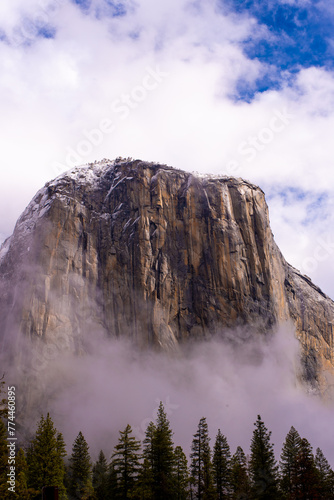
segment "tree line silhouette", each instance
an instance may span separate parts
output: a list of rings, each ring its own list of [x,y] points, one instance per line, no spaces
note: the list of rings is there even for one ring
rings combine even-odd
[[[55,427],[50,414],[41,417],[34,437],[26,449],[19,448],[16,457],[16,482],[15,493],[8,491],[8,456],[6,418],[6,410],[0,411],[0,498],[26,500],[42,498],[42,487],[57,485],[60,499],[123,500],[271,500],[334,500],[334,473],[319,447],[313,455],[311,444],[292,427],[288,433],[282,448],[279,462],[276,461],[270,433],[259,415],[254,425],[249,457],[239,446],[232,456],[226,436],[218,429],[212,450],[206,418],[201,418],[193,438],[189,463],[182,448],[173,444],[173,434],[164,406],[160,403],[156,419],[147,426],[145,437],[142,443],[134,437],[130,424],[120,431],[118,441],[109,461],[101,449],[96,463],[92,463],[88,445],[81,431],[73,443],[71,456],[67,457],[65,442],[62,435]]]

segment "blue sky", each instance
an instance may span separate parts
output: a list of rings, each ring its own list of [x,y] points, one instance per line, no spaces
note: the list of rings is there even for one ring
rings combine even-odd
[[[317,0],[313,1],[285,1],[269,0],[265,1],[243,0],[219,0],[217,10],[223,13],[234,13],[239,16],[253,17],[259,25],[267,29],[259,34],[254,34],[243,42],[243,50],[249,58],[258,60],[268,65],[268,75],[258,82],[257,92],[273,87],[277,88],[281,81],[286,79],[285,71],[295,73],[302,67],[306,68],[312,66],[333,68],[333,8],[322,1]],[[88,14],[93,9],[96,16],[100,18],[104,16],[126,16],[130,4],[125,1],[114,2],[109,0],[104,0],[103,5],[94,6],[91,0],[72,0],[76,5]]]
[[[104,158],[133,157],[165,163],[185,170],[243,177],[261,186],[267,195],[274,234],[287,259],[301,270],[323,236],[334,238],[334,156],[332,152],[332,131],[334,127],[333,8],[329,2],[304,0],[269,0],[265,2],[224,0],[170,0],[166,2],[151,0],[29,0],[3,0],[0,5],[0,134],[2,140],[2,173],[0,189],[0,242],[11,234],[16,220],[36,191],[47,181],[75,165]],[[334,297],[334,269],[332,255],[313,270],[312,278]],[[107,132],[101,130],[108,119],[111,124]]]
[[[245,1],[228,0],[221,2],[223,11],[227,8],[240,15],[253,16],[261,26],[266,28],[265,36],[252,37],[244,42],[244,50],[249,58],[258,60],[267,65],[267,70],[263,76],[257,80],[253,88],[249,89],[240,82],[237,91],[238,98],[245,99],[252,99],[257,92],[265,91],[272,88],[278,89],[289,80],[293,80],[293,76],[302,68],[317,67],[324,67],[333,70],[333,15],[323,2],[316,1],[312,2],[279,2],[272,0],[266,2],[249,0]]]
[[[90,0],[0,0],[0,129],[1,158],[0,167],[0,243],[12,233],[17,219],[38,190],[48,181],[76,165],[82,165],[105,158],[130,157],[167,164],[187,171],[241,177],[261,187],[266,194],[272,231],[284,257],[334,299],[334,156],[333,151],[334,105],[333,30],[334,8],[329,1],[293,0],[240,1],[226,0],[126,0],[120,1]],[[282,352],[291,354],[295,350],[279,335]],[[312,425],[312,416],[319,413],[317,407],[310,413],[303,412],[303,420]],[[251,394],[253,408],[259,402]],[[275,406],[273,420],[278,420]]]
[[[245,43],[245,50],[249,57],[259,59],[282,70],[297,71],[300,67],[319,66],[333,67],[333,15],[323,2],[316,1],[310,2],[294,2],[290,4],[271,0],[266,2],[252,1],[240,1],[230,0],[222,2],[222,6],[228,4],[231,9],[240,14],[252,15],[262,25],[268,27],[268,35],[267,39],[250,40]]]
[[[248,0],[244,1],[232,0],[220,0],[215,8],[223,13],[232,13],[240,17],[254,17],[260,29],[242,41],[242,50],[249,59],[260,61],[263,65],[263,72],[251,85],[242,79],[236,82],[234,90],[230,95],[232,99],[250,102],[258,93],[273,89],[278,90],[288,82],[294,81],[295,76],[301,68],[318,67],[333,69],[333,24],[334,16],[331,7],[322,1],[294,0],[279,1],[275,0],[261,1]],[[98,19],[106,17],[126,16],[131,6],[135,11],[136,5],[125,1],[114,2],[109,0],[105,0],[96,6],[92,0],[72,0],[78,7],[88,15],[93,12]],[[206,2],[197,2],[198,6]]]
[[[93,8],[95,14],[98,19],[105,17],[115,17],[122,16],[126,15],[128,11],[127,4],[128,2],[122,0],[118,1],[104,0],[101,5],[98,5],[95,9],[92,0],[73,0],[73,2],[81,8],[85,12],[89,13],[91,8]]]

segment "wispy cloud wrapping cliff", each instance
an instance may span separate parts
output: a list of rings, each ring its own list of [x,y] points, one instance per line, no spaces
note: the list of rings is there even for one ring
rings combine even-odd
[[[271,431],[277,457],[287,433],[292,425],[316,447],[321,447],[329,460],[334,464],[334,449],[328,438],[332,424],[332,409],[315,397],[306,393],[296,381],[296,374],[299,370],[299,347],[291,327],[287,323],[270,339],[256,338],[245,329],[224,332],[224,339],[216,339],[187,346],[180,356],[135,351],[123,340],[115,341],[91,340],[88,355],[77,357],[62,355],[43,369],[36,372],[38,376],[34,385],[33,378],[28,379],[29,391],[27,416],[35,411],[35,419],[48,408],[70,446],[80,428],[90,444],[92,454],[96,457],[101,447],[109,457],[118,438],[118,432],[130,423],[137,437],[142,440],[148,423],[155,419],[159,401],[163,402],[175,433],[174,440],[176,444],[181,444],[188,454],[199,419],[203,416],[207,417],[211,436],[213,441],[219,427],[227,437],[233,452],[239,444],[248,452],[254,423],[259,412]],[[22,397],[25,393],[26,377],[17,386],[17,391]]]

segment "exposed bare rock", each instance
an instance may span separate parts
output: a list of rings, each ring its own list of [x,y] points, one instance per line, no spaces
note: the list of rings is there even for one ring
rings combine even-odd
[[[247,324],[252,331],[268,332],[279,323],[292,318],[301,344],[306,380],[316,387],[325,390],[327,374],[333,373],[333,335],[334,303],[306,277],[287,264],[274,241],[270,226],[265,196],[261,189],[241,179],[200,177],[164,166],[138,161],[105,161],[82,168],[77,168],[59,177],[40,190],[18,221],[13,235],[0,249],[0,298],[3,344],[8,350],[14,336],[13,331],[20,331],[28,338],[40,338],[59,349],[79,352],[101,332],[110,336],[129,336],[141,346],[152,345],[171,350],[176,349],[180,342],[209,336],[226,327]]]

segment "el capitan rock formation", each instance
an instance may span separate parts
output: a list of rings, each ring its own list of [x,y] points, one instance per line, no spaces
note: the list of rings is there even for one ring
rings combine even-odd
[[[334,374],[333,337],[334,303],[319,288],[285,261],[273,238],[269,223],[268,211],[263,190],[246,181],[228,177],[196,177],[190,173],[151,163],[118,159],[114,161],[107,160],[65,173],[40,190],[17,222],[13,235],[3,245],[0,251],[0,293],[1,343],[5,349],[12,345],[13,332],[21,332],[26,338],[41,339],[60,350],[79,352],[85,349],[85,340],[101,332],[109,336],[129,336],[141,346],[154,345],[174,350],[180,343],[209,336],[224,328],[246,325],[254,331],[267,332],[282,322],[292,318],[301,347],[305,379],[313,386],[325,391],[327,375]]]

